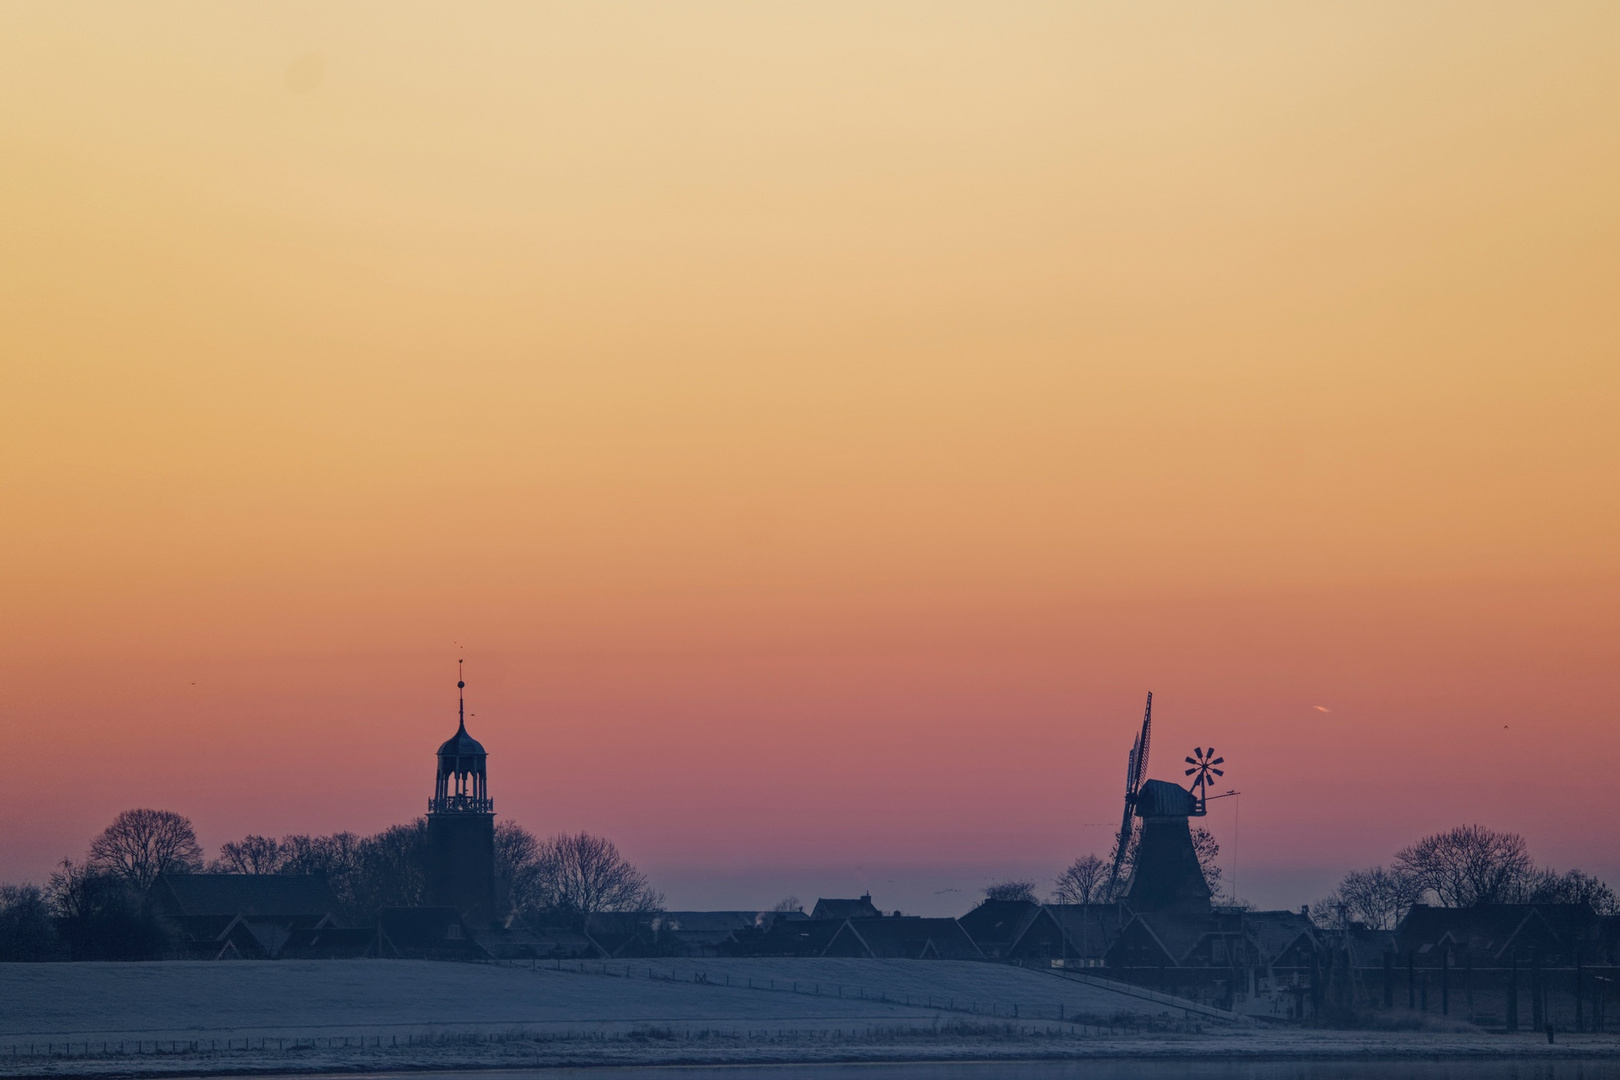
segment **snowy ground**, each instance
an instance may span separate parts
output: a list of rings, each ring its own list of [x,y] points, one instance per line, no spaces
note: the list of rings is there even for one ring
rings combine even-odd
[[[1620,1044],[1615,1036],[1565,1036],[1552,1048],[1541,1037],[1488,1035],[1479,1032],[1329,1033],[1229,1023],[1038,971],[969,962],[774,959],[587,964],[561,968],[394,961],[0,965],[0,1076],[123,1076],[659,1064],[1137,1057],[1372,1056],[1616,1055]]]
[[[410,1037],[446,1034],[561,1033],[664,1024],[690,1030],[716,1025],[777,1030],[843,1030],[874,1025],[929,1026],[958,1017],[1080,1022],[1088,1024],[1145,1023],[1156,1017],[1187,1018],[1180,1009],[1045,974],[994,964],[949,961],[760,959],[752,960],[586,962],[559,966],[503,966],[415,961],[319,961],[0,965],[0,1052],[20,1041],[209,1040]]]

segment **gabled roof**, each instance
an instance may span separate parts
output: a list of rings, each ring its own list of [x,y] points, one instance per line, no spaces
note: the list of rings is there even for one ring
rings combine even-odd
[[[872,902],[870,894],[865,894],[858,899],[819,898],[810,915],[810,919],[834,919],[876,917],[882,915]]]
[[[378,912],[378,936],[396,955],[469,956],[482,957],[485,953],[457,909],[449,907],[386,908]]]
[[[1121,905],[1111,903],[1084,905],[1060,904],[1044,904],[1044,910],[1053,920],[1062,934],[1066,954],[1081,958],[1096,959],[1103,957],[1112,943],[1118,936],[1128,917]]]
[[[1423,953],[1442,946],[1483,954],[1492,958],[1507,959],[1516,949],[1571,950],[1583,944],[1595,944],[1601,933],[1599,919],[1587,904],[1493,904],[1464,908],[1442,908],[1415,904],[1395,931],[1399,950]]]
[[[685,935],[719,935],[722,939],[739,929],[769,924],[780,913],[751,911],[666,911],[653,914],[649,918],[650,925],[657,933],[673,933]]]
[[[739,948],[745,955],[807,956],[821,956],[848,920],[840,919],[809,919],[805,920],[778,920],[761,934],[739,933],[737,937]]]
[[[1383,964],[1385,954],[1397,951],[1396,937],[1394,931],[1378,930],[1357,924],[1343,930],[1318,932],[1320,936],[1348,952],[1352,968],[1375,968]]]
[[[1307,915],[1295,911],[1277,910],[1244,912],[1238,915],[1244,933],[1254,943],[1262,963],[1269,966],[1303,937],[1307,939],[1313,949],[1316,944],[1316,928]]]
[[[1151,912],[1139,914],[1128,923],[1126,929],[1136,928],[1157,944],[1175,966],[1186,966],[1194,961],[1194,955],[1207,937],[1215,936],[1230,939],[1241,938],[1252,949],[1254,959],[1264,967],[1273,964],[1292,946],[1302,940],[1311,948],[1316,947],[1315,929],[1306,916],[1292,911],[1267,911],[1263,912]]]
[[[149,895],[154,905],[165,914],[173,916],[213,915],[239,915],[261,917],[324,915],[341,911],[341,906],[325,877],[311,875],[255,874],[163,874],[156,879]]]
[[[859,941],[864,948],[852,954],[883,958],[984,960],[984,955],[954,918],[903,917],[848,919],[825,951],[832,953],[838,952],[838,944],[846,934]]]
[[[1030,901],[988,899],[957,920],[978,948],[988,957],[1004,956],[1041,914],[1041,905]]]

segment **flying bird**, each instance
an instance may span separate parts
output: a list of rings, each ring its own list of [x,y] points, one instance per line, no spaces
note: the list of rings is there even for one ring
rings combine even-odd
[[[1312,705],[1313,709],[1324,714],[1333,712],[1330,708],[1322,705]]]

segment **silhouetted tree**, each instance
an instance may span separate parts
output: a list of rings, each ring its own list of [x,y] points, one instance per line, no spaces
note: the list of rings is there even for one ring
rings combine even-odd
[[[284,860],[280,842],[272,838],[250,835],[240,841],[224,843],[221,847],[219,857],[208,866],[209,871],[214,873],[269,874],[280,872]]]
[[[1526,902],[1537,903],[1587,904],[1599,915],[1620,915],[1620,901],[1613,889],[1600,879],[1575,869],[1561,875],[1551,870],[1542,870],[1535,875],[1529,886]]]
[[[662,911],[663,896],[651,888],[645,876],[623,858],[611,841],[582,832],[575,834],[558,834],[541,843],[532,874],[526,883],[525,908],[530,911],[577,915],[617,911]]]
[[[1317,922],[1331,929],[1342,929],[1353,923],[1360,923],[1375,930],[1393,930],[1420,896],[1421,890],[1410,876],[1401,870],[1388,870],[1380,865],[1368,869],[1349,872],[1331,894],[1312,905],[1312,912]]]
[[[420,818],[408,825],[396,825],[360,842],[357,847],[355,868],[348,880],[349,901],[356,911],[369,915],[382,908],[422,906],[425,902],[426,819]]]
[[[135,879],[91,864],[77,864],[64,859],[50,879],[45,894],[72,960],[125,960],[159,958],[169,943],[169,932],[145,907]]]
[[[1473,824],[1426,837],[1396,853],[1394,868],[1411,879],[1422,897],[1431,897],[1444,907],[1465,907],[1518,900],[1524,896],[1535,872],[1523,838],[1516,833],[1496,832]]]
[[[770,910],[774,912],[782,913],[803,912],[803,903],[796,895],[789,895],[778,901]]]
[[[46,898],[39,887],[28,884],[18,885],[0,885],[0,961],[22,961],[33,962],[63,959],[68,954],[65,945],[57,935]]]
[[[1021,880],[1007,880],[989,885],[984,891],[986,900],[1037,902],[1033,882]]]
[[[1575,869],[1563,874],[1534,867],[1523,838],[1516,834],[1495,832],[1478,826],[1465,826],[1427,837],[1399,851],[1391,868],[1377,867],[1348,873],[1332,893],[1314,905],[1315,919],[1325,925],[1338,928],[1357,921],[1375,929],[1393,929],[1414,904],[1426,902],[1449,908],[1498,903],[1586,903],[1600,914],[1620,914],[1620,900],[1606,882]]]
[[[1056,903],[1088,905],[1104,901],[1111,868],[1109,864],[1094,854],[1089,854],[1075,860],[1056,880],[1053,898]]]
[[[1219,895],[1221,886],[1222,872],[1218,862],[1220,847],[1213,834],[1203,827],[1191,829],[1191,837],[1195,854],[1207,885],[1212,895]]]
[[[202,868],[202,852],[190,820],[171,811],[136,809],[121,812],[107,828],[91,842],[88,861],[95,869],[122,877],[144,892],[159,874],[167,872],[194,872]]]
[[[494,828],[495,880],[496,907],[508,910],[521,910],[527,906],[533,906],[535,882],[540,855],[541,843],[535,836],[516,822],[502,821]]]

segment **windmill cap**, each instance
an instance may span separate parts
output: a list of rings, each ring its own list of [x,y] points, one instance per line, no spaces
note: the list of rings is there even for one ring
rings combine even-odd
[[[1140,817],[1192,817],[1197,809],[1197,800],[1190,792],[1174,783],[1161,780],[1148,780],[1143,782],[1135,798],[1135,813]]]

